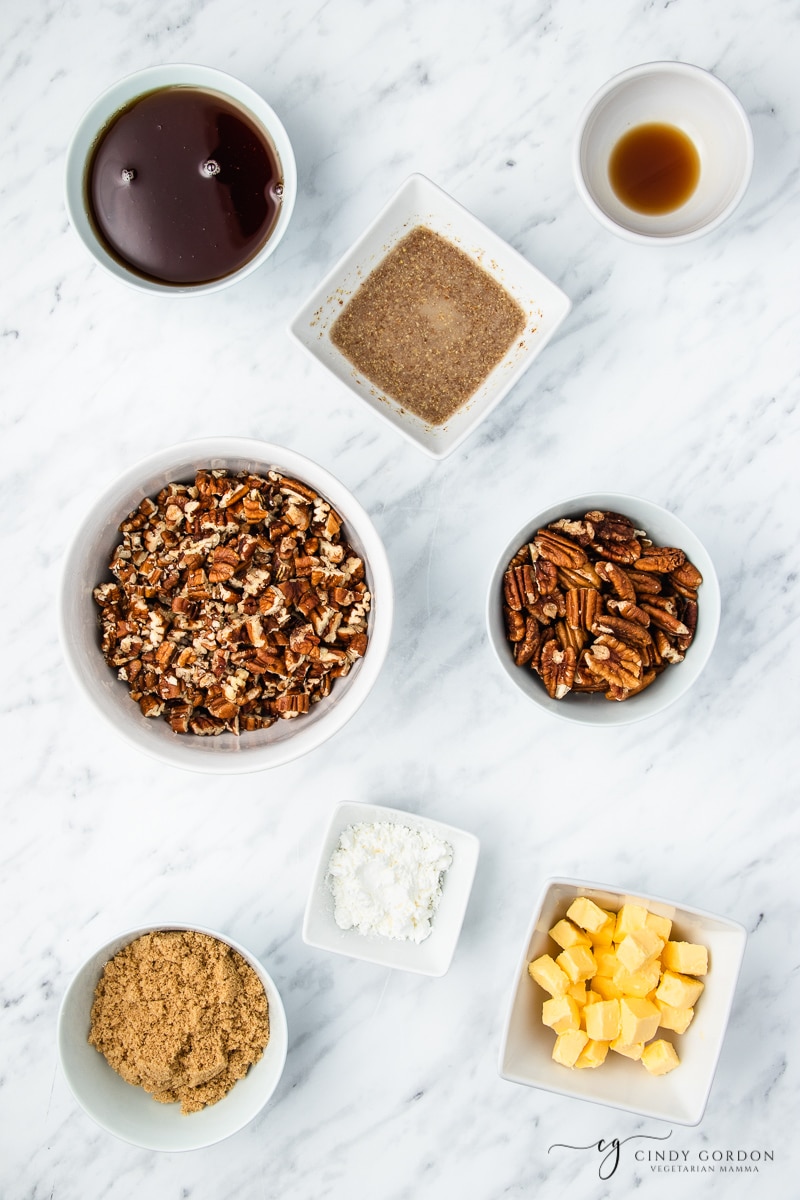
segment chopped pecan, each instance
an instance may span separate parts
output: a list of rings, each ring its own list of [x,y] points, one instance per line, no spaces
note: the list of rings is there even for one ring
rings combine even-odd
[[[267,478],[215,469],[198,471],[192,483],[169,483],[153,501],[147,497],[119,528],[124,538],[112,555],[111,572],[118,582],[100,583],[93,594],[100,609],[102,652],[147,716],[162,715],[176,732],[205,736],[265,729],[279,717],[297,717],[330,692],[332,679],[348,673],[353,662],[366,652],[371,598],[364,581],[364,564],[342,537],[340,517],[311,489],[272,470]],[[331,604],[328,588],[340,589]]]
[[[599,591],[592,588],[577,588],[569,590],[566,594],[566,623],[575,629],[591,630],[601,611],[602,603]]]
[[[595,568],[600,580],[610,585],[614,592],[621,600],[634,601],[636,597],[634,586],[626,572],[617,563],[600,559],[595,565]]]

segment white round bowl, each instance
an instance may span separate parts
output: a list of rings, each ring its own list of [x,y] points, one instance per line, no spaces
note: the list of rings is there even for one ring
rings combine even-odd
[[[654,244],[689,241],[715,229],[734,211],[748,186],[753,167],[753,138],[749,120],[740,102],[720,79],[698,67],[677,62],[654,62],[632,68],[611,79],[590,99],[580,119],[573,151],[573,166],[577,189],[592,214],[609,230],[629,240]],[[693,141],[700,158],[700,180],[688,201],[672,212],[656,215],[638,213],[626,206],[616,195],[610,183],[608,165],[612,150],[621,137],[633,127],[649,123],[664,123],[678,127]]]
[[[630,724],[661,712],[685,694],[703,671],[715,644],[721,615],[721,600],[718,579],[710,556],[696,535],[674,514],[650,501],[618,493],[591,493],[562,501],[533,516],[508,542],[493,573],[488,591],[486,616],[490,643],[501,666],[512,683],[540,708],[553,715],[576,723],[599,726]],[[613,703],[600,694],[570,693],[561,700],[551,699],[539,676],[532,669],[515,665],[512,645],[507,639],[503,611],[503,576],[512,557],[542,527],[563,517],[581,517],[590,510],[608,510],[626,515],[657,544],[681,548],[704,577],[698,595],[698,619],[696,633],[683,662],[668,666],[648,688],[624,701]]]
[[[57,1044],[60,1063],[70,1089],[80,1105],[98,1125],[128,1143],[151,1150],[182,1151],[207,1147],[237,1132],[259,1113],[274,1093],[283,1072],[288,1046],[288,1029],[282,1001],[271,976],[247,949],[216,931],[199,926],[169,923],[130,930],[117,936],[93,953],[76,973],[63,997],[58,1017]],[[143,935],[160,930],[190,930],[208,935],[228,944],[252,967],[265,987],[269,1008],[270,1037],[263,1055],[219,1102],[195,1113],[182,1115],[179,1104],[160,1104],[141,1088],[126,1082],[88,1040],[95,989],[107,962],[126,945]]]
[[[249,439],[228,437],[188,442],[163,449],[130,468],[98,498],[79,527],[65,556],[60,587],[59,616],[62,648],[73,677],[98,714],[137,748],[172,766],[214,774],[246,773],[285,764],[316,748],[345,725],[367,697],[378,676],[388,650],[393,614],[393,592],[390,568],[383,544],[367,513],[349,491],[324,468],[285,447]],[[196,470],[203,468],[253,471],[262,474],[274,469],[308,484],[333,505],[342,518],[344,535],[364,562],[372,600],[367,651],[346,676],[335,680],[329,696],[312,705],[309,713],[292,720],[279,720],[265,730],[208,737],[175,733],[163,718],[146,718],[100,652],[99,610],[91,595],[95,586],[109,577],[108,564],[121,538],[118,527],[146,496],[154,496],[170,481],[191,480]]]
[[[81,119],[68,146],[66,165],[66,207],[72,226],[90,253],[101,266],[116,278],[141,291],[174,295],[206,293],[220,290],[252,273],[275,251],[289,224],[297,194],[297,173],[294,155],[288,135],[276,113],[258,93],[236,78],[213,68],[192,64],[166,64],[141,70],[115,83],[94,102]],[[86,198],[86,172],[89,156],[96,140],[114,115],[136,98],[157,89],[176,86],[198,87],[220,93],[247,111],[252,119],[263,129],[276,153],[281,167],[284,189],[278,218],[264,246],[242,267],[221,279],[199,284],[169,284],[148,279],[127,268],[109,253],[98,237],[88,214]]]

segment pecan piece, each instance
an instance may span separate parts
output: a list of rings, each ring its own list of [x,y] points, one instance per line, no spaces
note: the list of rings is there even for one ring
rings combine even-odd
[[[629,601],[634,601],[636,597],[634,586],[626,572],[617,563],[601,559],[594,566],[601,581],[610,585],[619,599]]]
[[[571,689],[575,674],[577,656],[575,650],[571,646],[563,650],[555,639],[550,639],[542,648],[539,664],[539,672],[549,695],[554,699],[562,699]]]
[[[596,618],[591,631],[598,634],[609,634],[631,646],[641,649],[649,646],[653,641],[647,629],[640,624],[624,618],[606,614]]]
[[[643,609],[630,600],[624,600],[608,599],[607,606],[612,612],[616,612],[627,620],[635,622],[643,627],[647,627],[650,623],[650,617]]]
[[[619,687],[629,689],[636,687],[642,678],[643,670],[641,655],[637,649],[622,642],[613,636],[604,634],[597,638],[585,655],[585,666],[594,674]]]
[[[600,613],[601,607],[601,597],[598,590],[590,588],[577,588],[569,590],[566,594],[566,618],[568,625],[575,629],[591,630]]]
[[[531,616],[526,619],[523,639],[515,642],[514,651],[514,659],[517,666],[524,666],[532,661],[537,665],[542,645],[542,637],[541,628],[535,617]]]
[[[686,562],[686,556],[682,550],[671,547],[648,547],[643,550],[641,558],[635,564],[637,570],[662,574],[668,574],[676,570]]]
[[[568,539],[549,530],[541,529],[535,536],[532,544],[539,557],[543,558],[559,567],[574,568],[578,567],[587,561],[587,555],[583,549]],[[531,556],[535,557],[532,549]]]
[[[642,608],[650,615],[651,623],[672,637],[688,635],[689,631],[688,627],[668,610],[651,604],[643,604]]]
[[[680,584],[687,588],[695,590],[700,587],[703,582],[703,577],[697,568],[686,558],[685,561],[677,568],[670,572],[670,579],[675,584]]]

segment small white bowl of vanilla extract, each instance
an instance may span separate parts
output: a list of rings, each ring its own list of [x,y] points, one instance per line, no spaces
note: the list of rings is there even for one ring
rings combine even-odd
[[[115,277],[142,291],[173,294],[216,291],[251,273],[275,250],[289,223],[297,191],[296,167],[290,140],[277,114],[257,92],[232,76],[202,65],[172,64],[144,69],[114,84],[93,103],[77,126],[67,154],[66,205],[73,228],[96,261]]]
[[[581,115],[574,146],[573,161],[576,186],[586,205],[598,221],[613,232],[629,240],[654,244],[688,241],[713,231],[735,210],[748,186],[753,167],[753,137],[747,114],[736,96],[715,76],[697,66],[676,62],[655,62],[634,67],[611,79],[592,97]]]

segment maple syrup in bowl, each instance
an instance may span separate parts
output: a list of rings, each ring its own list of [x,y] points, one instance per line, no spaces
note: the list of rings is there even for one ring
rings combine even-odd
[[[101,96],[83,118],[73,138],[67,159],[67,207],[74,229],[95,258],[106,270],[140,290],[179,293],[215,291],[254,271],[276,248],[288,225],[297,191],[295,162],[288,136],[270,105],[243,83],[214,69],[192,65],[172,65],[145,70],[121,81]]]
[[[699,67],[675,62],[655,62],[632,68],[606,83],[589,102],[580,119],[572,157],[577,190],[596,219],[608,229],[630,240],[655,244],[673,243],[696,238],[718,227],[737,207],[749,183],[753,162],[753,138],[748,118],[738,99],[719,79]]]

